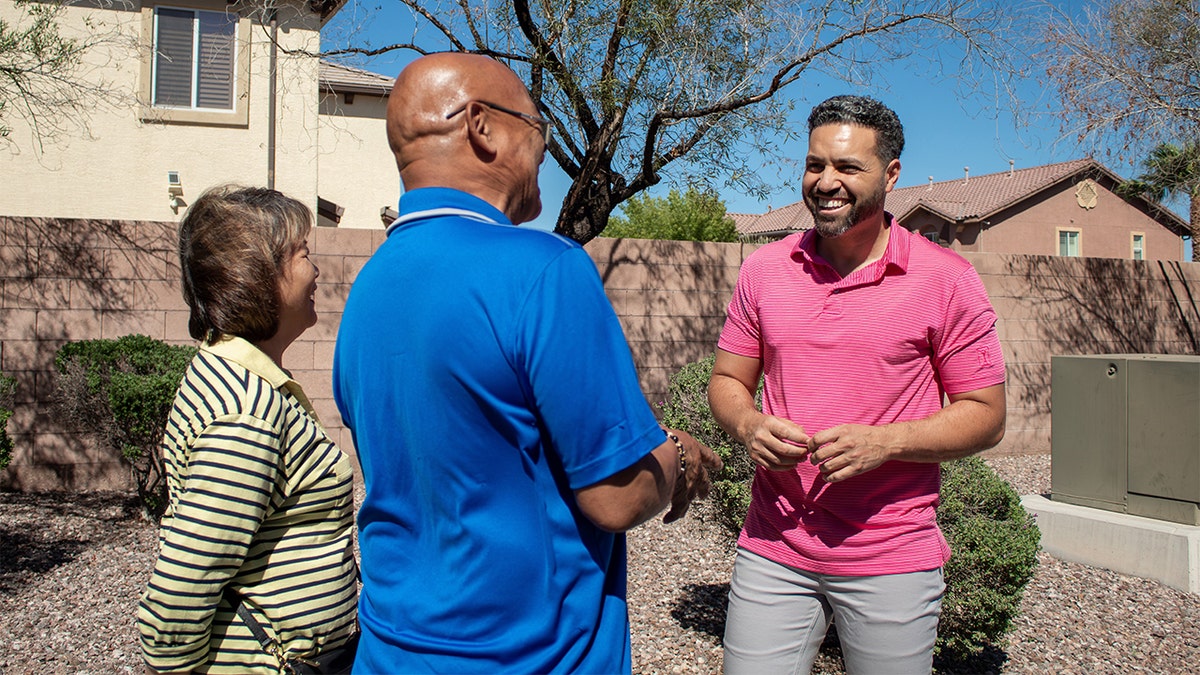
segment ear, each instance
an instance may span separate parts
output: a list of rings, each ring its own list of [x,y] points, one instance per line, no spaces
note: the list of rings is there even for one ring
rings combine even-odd
[[[885,191],[888,192],[892,191],[900,176],[901,166],[899,159],[893,159],[888,164],[885,170],[886,178],[886,182]]]
[[[476,102],[472,102],[467,105],[464,115],[466,119],[468,140],[476,152],[493,158],[498,152],[498,139],[496,135],[497,128],[490,123],[495,119],[492,113],[487,107]]]

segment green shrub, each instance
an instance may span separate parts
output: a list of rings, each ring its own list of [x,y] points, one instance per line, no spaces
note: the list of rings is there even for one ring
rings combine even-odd
[[[942,464],[942,487],[937,519],[954,553],[944,570],[947,589],[943,601],[937,648],[939,666],[955,670],[993,644],[1012,628],[1012,620],[1018,614],[1022,591],[1032,576],[1036,565],[1040,534],[1030,515],[1025,512],[1015,491],[977,456]],[[745,449],[716,425],[707,402],[707,386],[715,358],[711,356],[685,366],[670,379],[668,399],[662,406],[662,423],[686,431],[714,449],[725,461],[725,468],[714,480],[713,500],[722,520],[735,534],[742,526],[750,500],[750,488],[755,468]]]
[[[707,400],[707,387],[715,359],[711,354],[700,361],[687,364],[670,378],[667,401],[663,402],[660,420],[665,426],[686,431],[721,457],[725,467],[712,480],[711,497],[715,504],[720,519],[734,534],[741,529],[751,498],[750,486],[756,467],[742,445],[735,442],[714,420]]]
[[[943,600],[937,648],[939,661],[964,662],[977,655],[1012,629],[1012,620],[1018,615],[1023,589],[1034,575],[1041,536],[1032,516],[1025,511],[1015,490],[977,456],[942,464],[941,502],[938,509],[938,522],[954,553],[944,568],[947,592]]]
[[[13,414],[14,398],[16,383],[15,379],[0,373],[0,470],[5,469],[11,460],[13,442],[7,431],[7,423]]]
[[[189,362],[197,351],[191,347],[173,346],[143,335],[130,335],[114,340],[92,340],[66,343],[56,353],[55,366],[59,374],[55,395],[56,408],[67,423],[84,430],[100,444],[118,453],[129,466],[145,515],[157,521],[167,505],[166,485],[161,455],[160,444],[176,391]]]

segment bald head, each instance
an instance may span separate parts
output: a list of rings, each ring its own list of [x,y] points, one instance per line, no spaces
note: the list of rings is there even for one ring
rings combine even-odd
[[[488,77],[494,78],[500,73],[516,81],[516,76],[507,68],[493,59],[477,55],[454,53],[440,53],[419,58],[404,69],[397,78],[388,101],[387,128],[389,143],[402,170],[405,164],[404,156],[412,151],[411,145],[427,138],[446,135],[455,125],[445,118],[446,114],[480,94]]]
[[[536,195],[536,208],[530,216],[528,203],[518,212],[510,202],[520,197],[522,172],[516,169],[521,154],[535,153],[532,181],[536,192],[537,169],[545,148],[532,147],[527,140],[540,131],[526,120],[489,108],[490,104],[532,114],[537,112],[526,88],[518,76],[505,65],[487,56],[459,53],[440,53],[421,57],[407,66],[398,76],[387,103],[387,136],[406,190],[433,186],[457,188],[489,201],[516,222],[532,219],[540,210],[540,195]]]

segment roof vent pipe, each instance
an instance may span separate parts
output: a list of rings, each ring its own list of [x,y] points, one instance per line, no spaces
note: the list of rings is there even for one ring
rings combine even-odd
[[[932,175],[930,175],[929,177],[928,175],[929,185],[928,189],[931,190],[933,189],[933,184],[934,180]]]
[[[1010,159],[1009,162],[1010,167],[1009,172],[1009,176],[1010,178],[1014,176],[1015,171],[1014,170],[1015,160]]]
[[[968,183],[969,181],[969,167],[965,166],[964,169],[964,184]]]

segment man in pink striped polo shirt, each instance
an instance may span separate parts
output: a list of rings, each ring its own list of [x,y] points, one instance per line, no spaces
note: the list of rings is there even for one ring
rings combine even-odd
[[[1003,437],[1005,418],[1005,369],[993,310],[977,272],[962,257],[898,226],[883,204],[899,177],[904,130],[894,112],[873,98],[840,95],[818,105],[809,116],[809,145],[802,184],[804,200],[814,217],[815,229],[761,247],[744,262],[721,337],[709,390],[710,405],[719,424],[747,448],[758,468],[732,579],[725,637],[725,673],[800,673],[809,671],[831,621],[835,620],[847,668],[850,673],[929,673],[943,592],[942,567],[951,553],[935,521],[941,463],[993,447]],[[763,377],[762,413],[755,408],[753,396]]]

